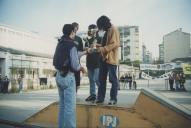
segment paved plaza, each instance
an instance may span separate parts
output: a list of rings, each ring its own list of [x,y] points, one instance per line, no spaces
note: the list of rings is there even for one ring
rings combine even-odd
[[[2,119],[19,122],[23,122],[23,121],[48,105],[54,102],[58,101],[58,96],[57,89],[47,89],[45,90],[31,91],[20,93],[18,93],[0,94],[0,119]],[[141,87],[142,88],[149,88],[153,90],[153,89],[160,94],[165,97],[179,104],[183,107],[190,111],[191,111],[191,92],[190,85],[191,87],[190,80],[187,84],[186,87],[188,91],[184,92],[176,91],[171,91],[165,90],[165,88],[164,84],[157,81],[153,84],[151,84],[155,82],[151,81],[150,82],[148,87],[147,82],[149,81],[137,81],[138,85],[138,89],[136,90],[130,90],[125,88],[121,88],[118,95],[118,106],[131,107],[133,106],[140,92]],[[83,85],[78,92],[77,97],[77,102],[84,103],[85,98],[89,95],[89,86],[87,85]],[[105,103],[106,105],[109,100],[110,85],[108,85]]]

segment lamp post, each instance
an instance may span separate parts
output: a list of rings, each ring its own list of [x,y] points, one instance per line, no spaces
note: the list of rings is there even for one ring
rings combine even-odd
[[[122,28],[122,49],[123,53],[122,51],[123,54],[122,55],[123,59],[122,59],[124,62],[124,52],[125,54],[124,49],[124,28]]]
[[[24,73],[25,73],[23,70],[23,60],[25,57],[25,55],[23,53],[21,56],[21,74],[22,76],[20,77],[24,77]]]

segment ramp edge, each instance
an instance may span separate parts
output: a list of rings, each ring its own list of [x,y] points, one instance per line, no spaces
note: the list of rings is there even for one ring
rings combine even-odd
[[[141,88],[141,93],[142,93],[147,96],[150,97],[163,105],[182,115],[190,120],[191,120],[191,111],[188,110],[184,107],[171,100],[166,97],[165,97],[162,95],[150,89],[144,89],[146,88],[142,89]]]

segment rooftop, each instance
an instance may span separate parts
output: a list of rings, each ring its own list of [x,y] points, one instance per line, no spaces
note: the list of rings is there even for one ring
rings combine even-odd
[[[44,57],[42,58],[53,58],[53,56],[51,55],[40,53],[28,51],[26,51],[15,49],[2,46],[0,46],[0,51],[5,52],[7,52],[12,54],[23,55],[23,54],[27,56]]]

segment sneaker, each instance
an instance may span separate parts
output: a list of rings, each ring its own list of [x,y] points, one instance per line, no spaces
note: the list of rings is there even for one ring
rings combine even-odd
[[[96,99],[96,95],[91,95],[84,100],[86,101],[95,101]]]
[[[96,104],[103,104],[104,102],[105,101],[98,100],[97,99]]]
[[[108,104],[109,105],[113,105],[117,104],[117,101],[115,100],[110,100]]]

